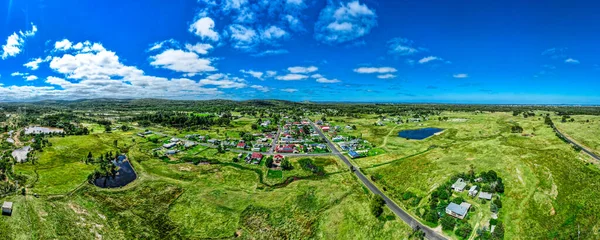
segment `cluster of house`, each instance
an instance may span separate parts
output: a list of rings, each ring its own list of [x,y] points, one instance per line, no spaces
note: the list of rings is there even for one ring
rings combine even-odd
[[[254,153],[248,153],[244,159],[247,164],[256,164],[256,165],[260,164],[260,163],[264,157],[264,155],[260,153],[256,152],[252,152]],[[244,153],[240,153],[238,156],[239,159],[243,158]]]
[[[472,205],[466,202],[462,202],[461,204],[451,203],[446,207],[446,213],[452,216],[460,219],[464,219],[467,215],[468,211],[471,206]],[[468,195],[472,197],[478,196],[478,198],[487,200],[491,200],[494,194],[490,193],[481,191],[480,193],[477,189],[479,187],[475,185],[470,187],[468,191]],[[463,192],[468,184],[462,178],[458,178],[457,181],[450,187],[456,192]]]
[[[173,148],[177,146],[182,146],[187,149],[195,146],[199,144],[198,143],[194,141],[188,140],[184,140],[177,138],[171,138],[168,143],[163,144],[162,147],[167,150],[164,155],[173,155],[178,154],[179,150]]]
[[[322,143],[311,143],[313,138],[320,138],[320,136],[314,129],[310,124],[309,120],[303,120],[299,122],[287,122],[283,126],[281,135],[279,140],[276,146],[275,151],[279,153],[289,153],[312,152],[318,150],[326,150],[327,146]],[[308,126],[309,132],[305,132],[305,126]]]
[[[204,136],[201,136],[196,134],[190,135],[186,135],[185,138],[189,139],[193,139],[202,142],[206,142],[213,145],[220,145],[226,148],[235,148],[243,150],[249,150],[259,152],[264,148],[271,148],[271,141],[274,137],[273,133],[259,133],[252,135],[258,138],[252,142],[247,142],[243,140],[228,140],[208,139]]]
[[[337,136],[333,138],[334,140],[342,150],[347,151],[350,157],[353,158],[358,158],[362,156],[361,154],[368,152],[368,147],[365,146],[364,143],[368,143],[368,141],[360,139],[353,139],[349,141],[340,142],[339,139],[345,139],[344,137],[340,138],[340,136]]]
[[[137,135],[144,138],[149,135],[153,134],[153,132],[149,130],[145,130],[147,131],[141,133],[137,133]]]
[[[247,153],[245,157],[243,153],[238,154],[238,159],[242,159],[243,158],[247,164],[253,164],[258,165],[263,160],[265,156],[261,153],[255,152],[251,153]],[[281,154],[277,154],[273,156],[273,165],[276,167],[280,167],[282,161],[285,157]]]

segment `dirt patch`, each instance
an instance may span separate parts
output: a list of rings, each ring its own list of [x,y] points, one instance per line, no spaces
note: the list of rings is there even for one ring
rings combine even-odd
[[[184,171],[188,172],[192,170],[193,169],[189,166],[179,166],[179,171]]]
[[[88,215],[87,211],[72,203],[69,203],[68,205],[75,213],[80,214]]]
[[[524,185],[524,182],[522,178],[522,175],[519,169],[517,167],[516,169],[517,175],[520,182]]]
[[[552,216],[556,214],[555,208],[553,206],[550,211],[550,216]]]

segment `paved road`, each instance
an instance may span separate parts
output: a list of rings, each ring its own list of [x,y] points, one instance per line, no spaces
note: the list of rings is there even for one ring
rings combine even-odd
[[[301,156],[308,157],[329,156],[334,155],[331,153],[276,153],[285,156],[294,157]],[[231,148],[227,150],[231,152],[242,153],[255,153],[252,151],[243,150],[235,148]],[[199,145],[211,148],[217,148],[217,145],[215,145],[207,143],[198,143]],[[268,153],[261,153],[264,155],[274,155],[274,153],[270,152]]]
[[[556,133],[560,135],[570,143],[574,145],[579,147],[583,151],[595,159],[599,161],[600,161],[600,157],[593,153],[585,147],[573,141],[561,132],[554,126],[552,126],[552,127]]]
[[[331,149],[332,153],[338,156],[349,168],[352,166],[356,169],[355,174],[369,190],[375,194],[380,195],[385,201],[387,206],[400,218],[410,226],[418,225],[425,234],[427,239],[436,240],[446,239],[446,238],[432,229],[422,224],[416,219],[407,213],[402,209],[393,201],[389,198],[381,191],[355,166],[348,160],[346,156],[339,152],[335,146],[323,133],[320,128],[311,121],[311,123],[321,137],[325,139],[329,148]]]
[[[275,149],[279,142],[279,138],[281,131],[281,127],[278,126],[278,130],[273,140],[272,141],[272,146],[268,153],[269,154],[273,154],[275,150]]]

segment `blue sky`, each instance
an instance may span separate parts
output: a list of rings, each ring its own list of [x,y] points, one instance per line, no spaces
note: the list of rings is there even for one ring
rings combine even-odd
[[[600,104],[600,26],[599,1],[408,1],[358,0],[342,1],[320,0],[262,0],[86,1],[0,0],[0,59],[0,101],[31,101],[47,99],[113,98],[228,99],[273,99],[323,101],[479,103]]]

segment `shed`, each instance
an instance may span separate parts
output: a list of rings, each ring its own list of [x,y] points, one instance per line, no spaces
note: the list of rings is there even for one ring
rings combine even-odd
[[[483,191],[479,193],[479,198],[489,200],[493,199],[492,198],[492,193],[484,192]]]
[[[2,214],[5,215],[10,215],[8,216],[12,215],[12,211],[13,203],[11,202],[4,202],[2,206]]]

